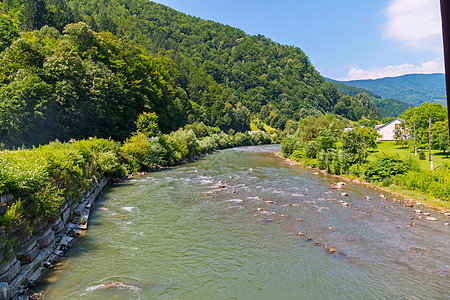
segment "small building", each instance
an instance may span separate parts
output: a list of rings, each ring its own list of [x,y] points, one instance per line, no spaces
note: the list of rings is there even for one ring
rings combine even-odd
[[[263,134],[266,132],[264,131],[248,131],[248,135],[249,133],[250,135],[259,133]]]
[[[389,123],[375,126],[376,131],[382,136],[376,140],[380,141],[394,141],[395,133],[401,122],[399,119],[395,119]]]

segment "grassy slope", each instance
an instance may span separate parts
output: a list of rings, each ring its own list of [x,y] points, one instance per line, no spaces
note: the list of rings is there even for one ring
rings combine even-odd
[[[376,155],[383,153],[394,154],[398,154],[403,160],[409,155],[414,155],[414,151],[413,147],[406,148],[396,144],[394,141],[385,141],[383,142],[378,142],[378,148],[371,150],[371,153],[368,158],[369,161],[373,161]],[[434,163],[434,169],[445,163],[450,163],[450,159],[445,156],[441,150],[432,150],[433,157]],[[418,152],[424,152],[426,159],[420,161],[420,165],[423,170],[430,170],[430,163],[428,160],[428,148],[418,148]]]

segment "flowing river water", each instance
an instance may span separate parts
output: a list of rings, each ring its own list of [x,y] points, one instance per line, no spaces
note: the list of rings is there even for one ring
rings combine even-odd
[[[296,166],[290,166],[270,152],[279,150],[279,146],[259,146],[225,150],[204,157],[195,162],[139,177],[112,186],[105,191],[105,197],[96,203],[86,236],[82,238],[62,267],[49,273],[39,288],[44,290],[45,299],[422,299],[450,299],[450,227],[444,225],[450,218],[430,211],[439,221],[430,222],[414,213],[414,208],[402,206],[389,195],[387,200],[378,197],[380,193],[360,185],[348,183],[340,190],[331,190],[331,185],[339,180]],[[331,246],[338,251],[332,254],[328,250]],[[347,197],[340,196],[342,192],[349,193]],[[342,199],[350,205],[344,207]]]

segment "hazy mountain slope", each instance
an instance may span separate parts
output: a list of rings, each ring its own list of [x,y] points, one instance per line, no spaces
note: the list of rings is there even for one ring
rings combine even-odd
[[[446,106],[445,74],[412,74],[403,76],[383,78],[374,80],[365,80],[341,81],[341,83],[355,87],[367,89],[383,98],[392,98],[417,106],[425,102],[439,102]]]
[[[396,117],[402,114],[407,109],[413,105],[394,99],[382,99],[381,96],[374,94],[370,90],[356,87],[348,85],[338,81],[332,79],[326,78],[326,80],[334,84],[340,93],[353,97],[360,94],[366,94],[371,100],[375,105],[380,112],[382,117]]]

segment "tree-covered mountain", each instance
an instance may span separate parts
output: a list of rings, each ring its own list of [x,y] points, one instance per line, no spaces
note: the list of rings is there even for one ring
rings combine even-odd
[[[318,73],[303,51],[298,48],[278,44],[262,36],[250,36],[238,29],[186,15],[162,5],[145,0],[114,0],[110,1],[72,0],[67,3],[63,0],[1,0],[0,5],[0,113],[0,141],[8,145],[34,144],[56,138],[64,140],[95,135],[123,139],[134,130],[137,117],[142,112],[157,112],[160,129],[165,133],[189,123],[200,122],[226,130],[233,129],[239,131],[248,130],[251,117],[256,117],[273,127],[282,129],[288,120],[297,120],[308,115],[321,115],[327,113],[336,113],[353,120],[363,117],[378,118],[380,114],[371,102],[342,95]]]
[[[411,74],[397,77],[390,77],[371,80],[340,81],[344,84],[369,90],[375,94],[379,95],[383,98],[393,98],[405,102],[414,106],[418,106],[425,102],[435,102],[440,103],[446,106],[446,97],[445,74]]]
[[[333,79],[327,78],[325,78],[327,81],[332,83],[336,87],[339,92],[345,95],[351,96],[355,96],[359,94],[365,94],[371,98],[379,99],[383,98],[380,96],[375,94],[369,90],[368,89],[360,88],[345,84],[342,82]]]
[[[383,118],[390,117],[397,117],[405,112],[412,105],[395,99],[382,99],[382,97],[373,93],[369,90],[348,85],[338,81],[332,79],[326,78],[326,80],[333,83],[336,87],[339,92],[345,95],[352,96],[356,96],[362,94],[367,95],[375,105]]]
[[[394,99],[372,99],[372,101],[380,112],[383,118],[390,117],[398,117],[405,112],[408,108],[413,107],[413,105],[408,104],[404,102]]]

